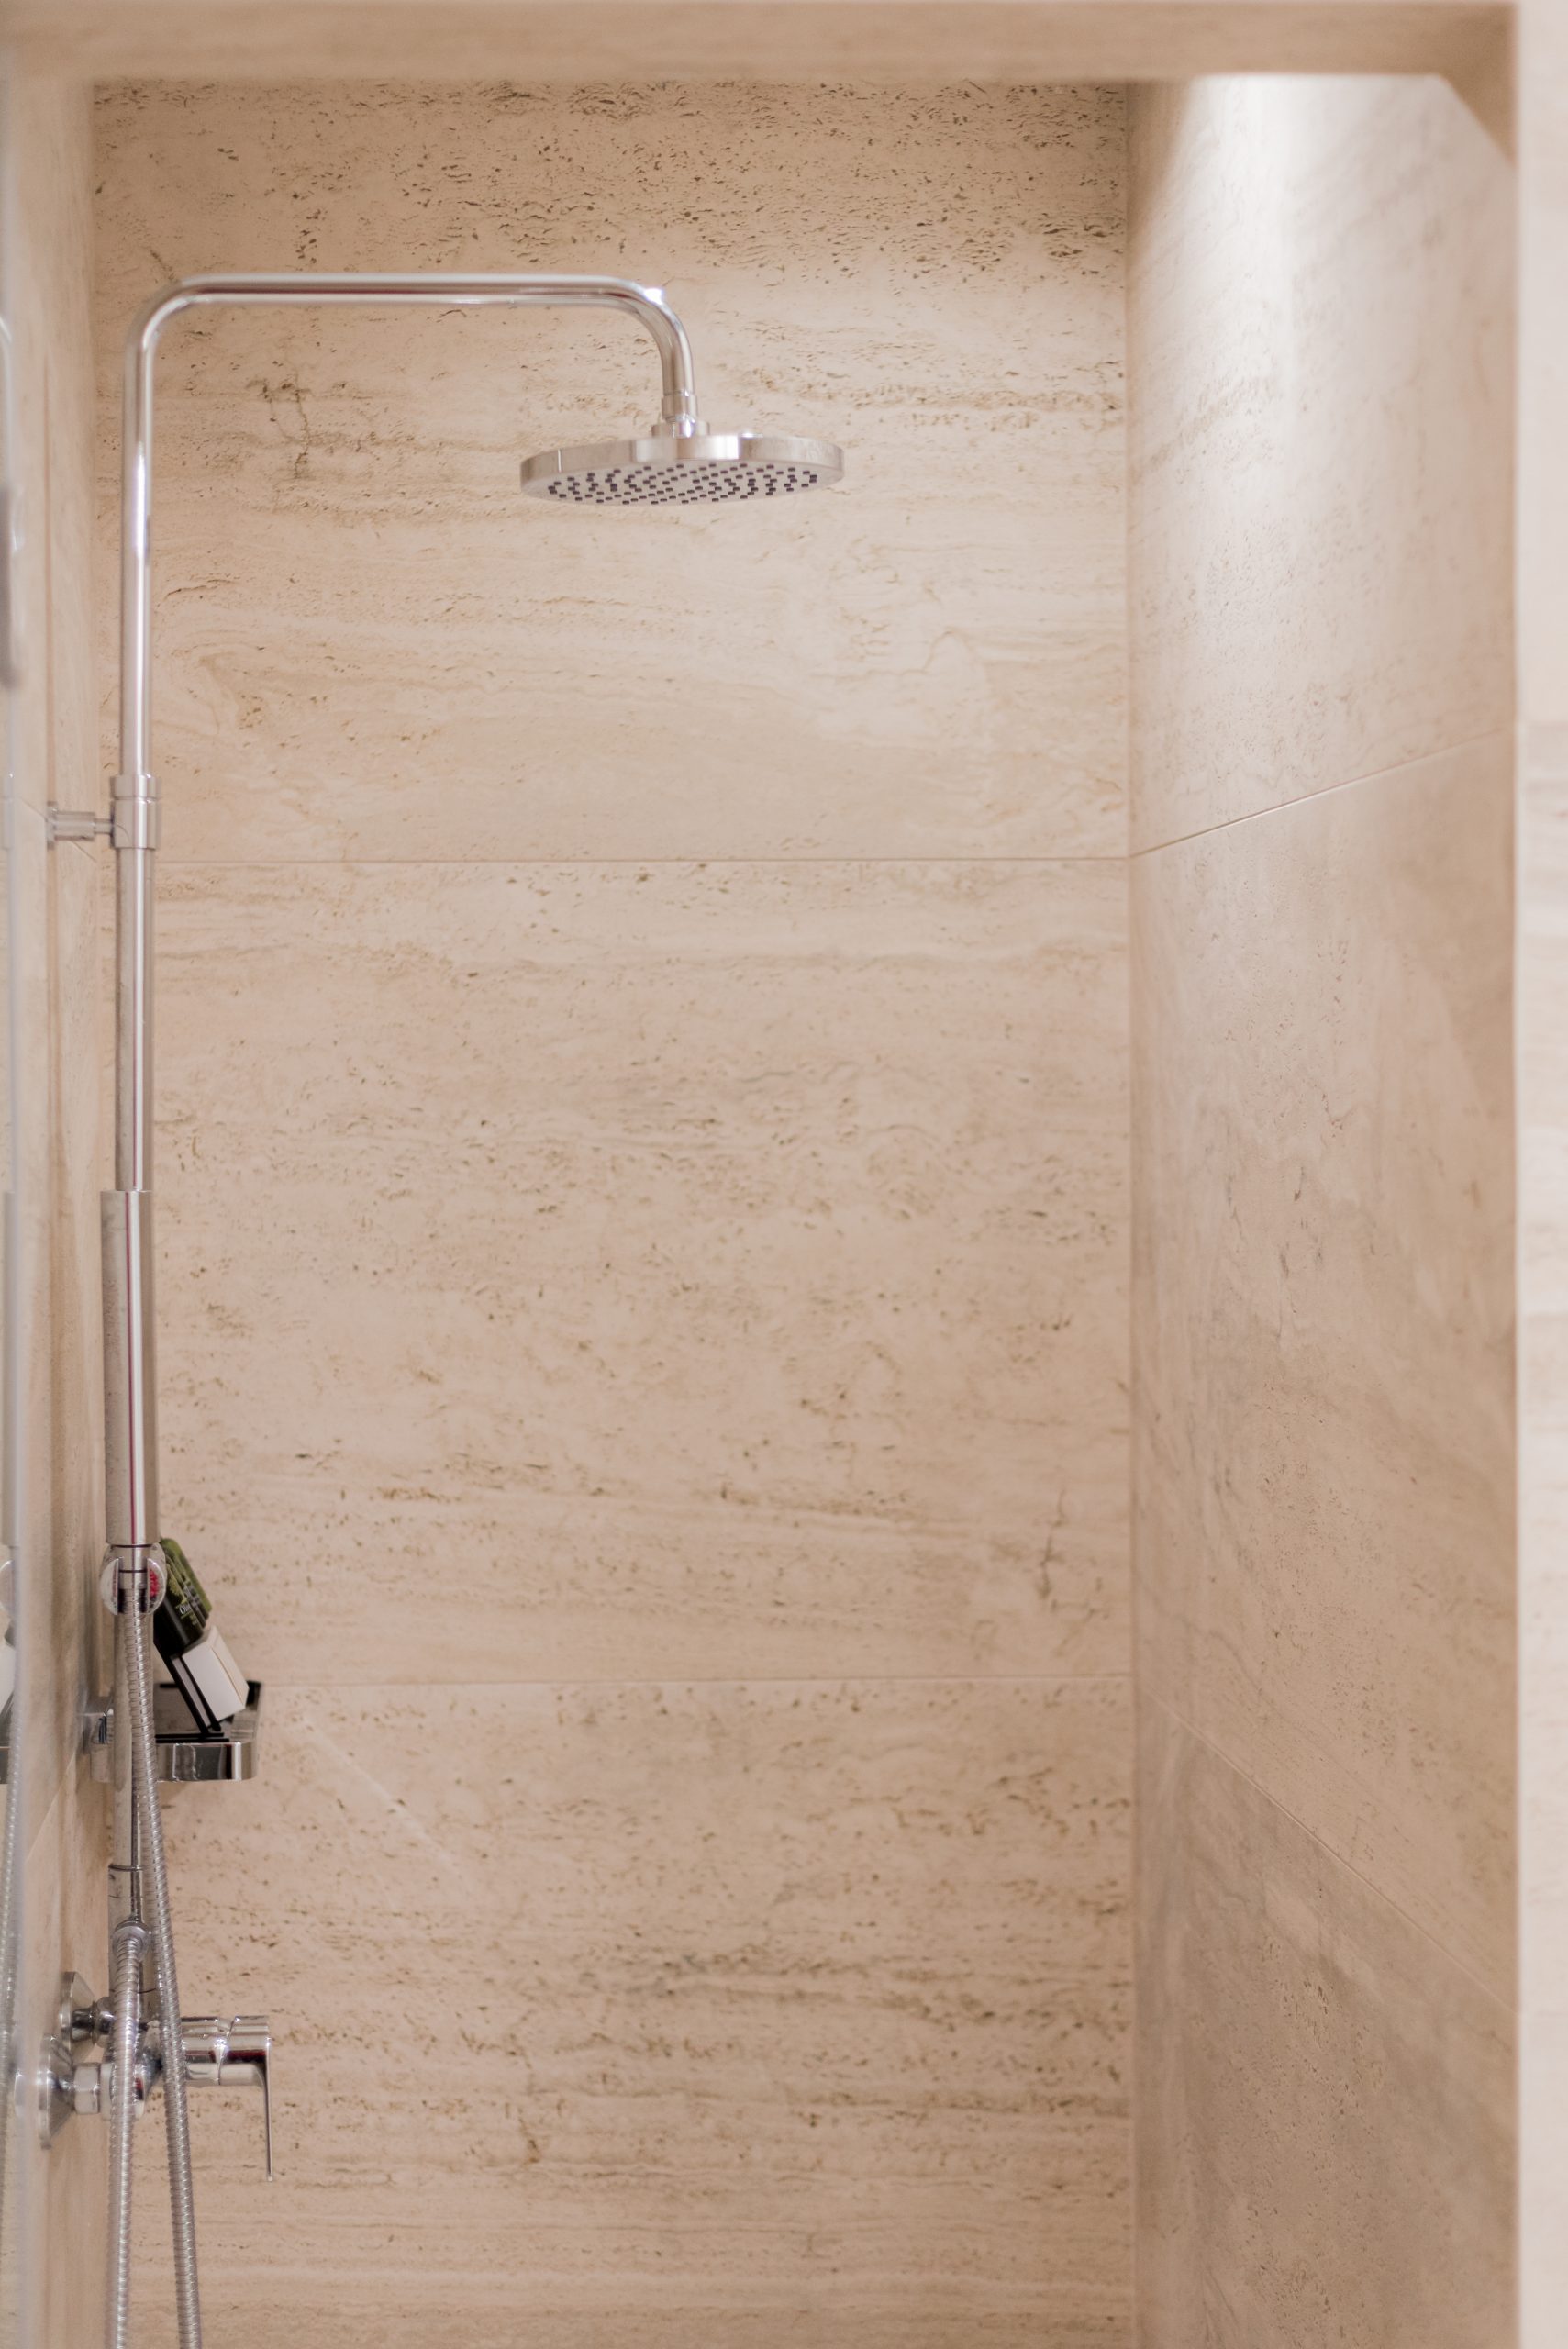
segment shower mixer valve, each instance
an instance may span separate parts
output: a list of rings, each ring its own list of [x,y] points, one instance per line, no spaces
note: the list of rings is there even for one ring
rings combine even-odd
[[[113,2046],[114,2017],[109,1999],[95,1998],[78,1975],[62,1979],[58,2032],[47,2043],[38,2081],[38,2121],[44,2144],[50,2144],[73,2113],[109,2114],[115,2067],[112,2054],[82,2052]],[[272,2035],[266,2016],[201,2016],[182,2018],[181,2037],[186,2082],[191,2087],[255,2087],[261,2094],[265,2176],[273,2178],[271,2096]],[[163,2073],[161,2028],[155,2011],[142,2027],[133,2081],[133,2108],[139,2118]]]

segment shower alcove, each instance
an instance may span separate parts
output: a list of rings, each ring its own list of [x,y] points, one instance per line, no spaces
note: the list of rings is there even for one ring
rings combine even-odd
[[[29,1998],[101,1947],[104,1818],[75,1727],[100,1669],[96,1248],[107,1061],[105,851],[42,841],[44,804],[98,805],[111,749],[118,360],[127,321],[163,282],[201,270],[599,269],[664,284],[694,330],[707,416],[842,442],[846,484],[780,512],[561,516],[518,499],[519,455],[623,429],[648,408],[648,354],[617,324],[557,317],[211,314],[171,329],[161,362],[156,612],[164,1500],[270,1709],[261,1774],[167,1806],[183,1978],[272,2017],[279,2181],[231,2107],[194,2115],[208,2333],[254,2348],[877,2349],[1544,2349],[1561,2338],[1548,2098],[1554,2047],[1552,1577],[1555,811],[1568,682],[1551,648],[1551,328],[1531,273],[1560,199],[1538,168],[1568,71],[1531,17],[1516,112],[1506,10],[1453,6],[543,7],[97,8],[16,12],[11,168],[30,668],[17,859],[34,930],[20,1008],[35,1119],[34,1537],[54,1576],[28,1877]],[[97,2337],[104,2132],[82,2121],[29,2165],[28,2283],[39,2349]],[[143,2147],[138,2328],[172,2341],[161,2185]]]

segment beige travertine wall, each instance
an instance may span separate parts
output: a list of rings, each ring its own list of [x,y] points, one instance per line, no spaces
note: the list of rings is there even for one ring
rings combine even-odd
[[[1440,83],[1215,82],[1135,96],[1129,136],[1134,1048],[1135,1565],[1140,1764],[1139,2235],[1140,2339],[1151,2349],[1338,2339],[1431,2349],[1512,2342],[1514,1914],[1511,926],[1511,188],[1508,166],[1453,93]]]
[[[1511,26],[1508,0],[967,0],[934,7],[929,0],[770,0],[766,7],[739,6],[731,0],[141,0],[130,10],[111,0],[5,0],[0,28],[34,69],[118,79],[128,76],[275,81],[279,75],[361,77],[371,64],[448,82],[485,78],[558,83],[647,80],[989,83],[1148,81],[1216,72],[1444,72],[1466,83],[1496,82]]]
[[[16,476],[22,496],[22,542],[17,558],[18,662],[10,854],[15,859],[17,1137],[5,1187],[19,1197],[19,1298],[22,1319],[21,1508],[17,1529],[26,1639],[21,1697],[26,1749],[20,2054],[25,2062],[54,2026],[61,1967],[75,1966],[102,1987],[106,1952],[105,1804],[80,1759],[80,1716],[95,1647],[92,1585],[102,1541],[97,1329],[97,1070],[99,1066],[96,891],[93,851],[82,846],[45,849],[44,809],[51,797],[72,806],[97,804],[97,714],[91,613],[95,459],[91,308],[91,120],[87,92],[20,73],[10,83],[5,128],[9,211],[6,307],[15,336]],[[37,2146],[28,2106],[12,2124],[7,2144],[22,2176],[25,2312],[19,2337],[44,2349],[73,2349],[102,2328],[103,2132],[77,2121],[46,2155]]]
[[[166,1520],[196,1552],[272,1715],[261,1781],[172,1806],[187,1999],[271,2007],[281,2037],[278,2187],[261,2187],[254,2119],[199,2114],[211,2320],[250,2343],[616,2342],[1112,2343],[1128,2338],[1128,1809],[1121,99],[1107,90],[337,88],[114,89],[99,107],[99,340],[106,503],[119,334],[161,279],[202,266],[600,266],[664,280],[691,322],[710,414],[841,437],[853,470],[843,495],[763,515],[563,516],[518,502],[517,456],[646,416],[651,357],[616,321],[206,317],[170,339],[161,433],[158,764],[165,789],[161,1030]]]
[[[1568,479],[1562,419],[1568,411],[1568,334],[1562,295],[1568,231],[1568,27],[1560,9],[1531,1],[1521,10],[1519,66],[1520,299],[1518,632],[1519,888],[1518,963],[1519,1176],[1520,1760],[1520,2087],[1521,2349],[1554,2349],[1568,2298],[1568,1662],[1565,1530],[1568,1526],[1568,1024],[1563,1016],[1568,976],[1568,880],[1561,847],[1568,802]]]

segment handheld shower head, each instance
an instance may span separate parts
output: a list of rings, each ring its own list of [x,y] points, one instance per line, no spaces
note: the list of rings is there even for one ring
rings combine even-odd
[[[698,425],[695,430],[548,451],[524,460],[520,480],[525,495],[578,507],[646,507],[720,503],[735,499],[781,496],[837,483],[843,473],[843,453],[835,444],[783,435],[709,433]]]

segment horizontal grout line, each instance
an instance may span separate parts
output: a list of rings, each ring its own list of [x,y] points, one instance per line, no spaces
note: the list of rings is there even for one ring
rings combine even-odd
[[[1129,864],[1173,848],[1379,782],[1389,781],[1461,751],[1489,741],[1512,741],[1511,728],[1494,728],[1391,765],[1306,791],[1275,803],[1136,849],[1129,849],[1128,859]]]
[[[1290,1822],[1313,1845],[1402,1920],[1511,2021],[1515,2011],[1513,2005],[1477,1975],[1472,1965],[1418,1920],[1385,1888],[1376,1883],[1253,1776],[1244,1765],[1166,1700],[1151,1690],[1139,1689],[1139,1702],[1152,1705],[1174,1725],[1251,1789],[1273,1811]]]
[[[738,868],[849,865],[882,869],[895,867],[1124,865],[1129,861],[1125,853],[1067,855],[1027,854],[971,855],[856,854],[796,856],[767,854],[638,856],[462,855],[395,856],[364,855],[239,858],[183,856],[163,851],[163,868],[218,870],[314,869],[334,871],[370,866],[539,868]]]
[[[741,1687],[786,1687],[824,1689],[862,1687],[975,1687],[1117,1686],[1131,1683],[1131,1668],[1116,1673],[1075,1674],[1070,1672],[1019,1674],[886,1675],[870,1671],[838,1675],[739,1673],[698,1675],[670,1673],[653,1676],[558,1675],[528,1679],[462,1680],[425,1679],[404,1681],[285,1680],[270,1674],[263,1683],[269,1692],[448,1694],[580,1688]]]

